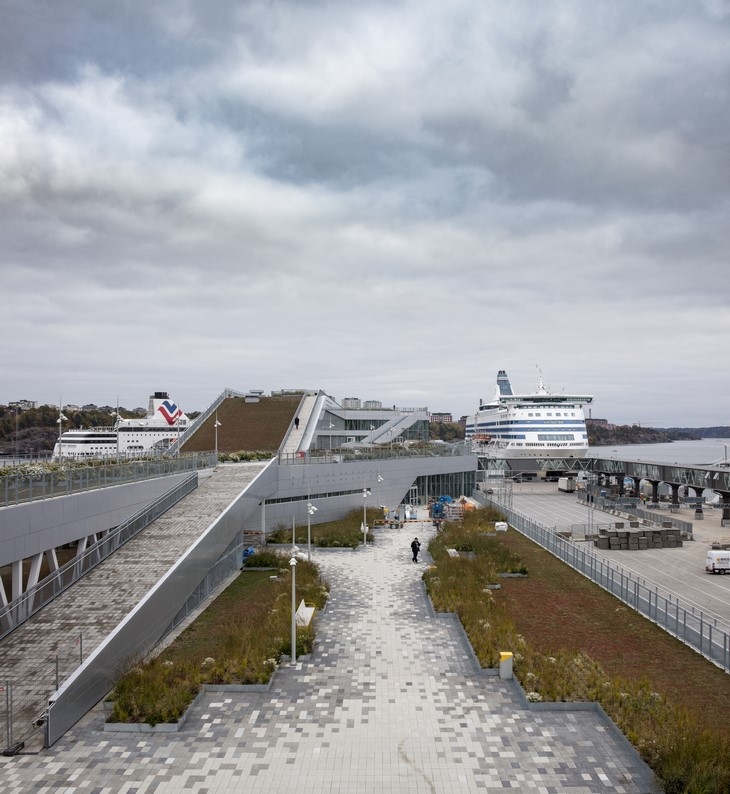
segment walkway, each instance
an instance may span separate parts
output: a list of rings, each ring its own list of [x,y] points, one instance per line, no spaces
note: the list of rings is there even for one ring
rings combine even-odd
[[[103,715],[96,708],[52,748],[39,755],[0,759],[4,794],[47,791],[176,792],[182,790],[216,792],[457,792],[512,789],[545,793],[650,792],[650,777],[634,755],[593,712],[529,712],[520,706],[511,683],[477,670],[454,616],[433,616],[420,579],[427,560],[412,564],[409,543],[415,533],[425,542],[432,531],[429,521],[394,530],[378,530],[376,545],[356,551],[317,551],[315,557],[332,587],[329,607],[317,617],[318,644],[311,659],[280,668],[268,693],[210,693],[197,702],[180,733],[155,735],[103,733]]]

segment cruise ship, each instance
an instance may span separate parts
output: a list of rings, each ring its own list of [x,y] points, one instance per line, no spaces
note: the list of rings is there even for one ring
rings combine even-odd
[[[142,418],[123,419],[119,416],[114,426],[83,429],[74,429],[63,432],[55,444],[52,459],[57,461],[64,460],[78,460],[100,458],[132,458],[164,452],[189,426],[189,419],[176,404],[171,401],[167,392],[156,392],[150,396],[147,414]]]
[[[499,370],[495,394],[491,401],[480,404],[475,416],[467,418],[466,439],[471,441],[473,451],[480,456],[524,463],[529,459],[585,457],[588,447],[588,438],[583,406],[592,402],[593,396],[584,394],[553,394],[545,387],[540,374],[537,392],[529,394],[514,394],[506,371]]]

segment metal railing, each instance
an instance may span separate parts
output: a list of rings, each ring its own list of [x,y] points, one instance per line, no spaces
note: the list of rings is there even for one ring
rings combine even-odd
[[[0,743],[5,754],[14,754],[23,749],[34,751],[40,750],[44,743],[44,726],[49,695],[59,688],[60,682],[83,662],[83,642],[81,632],[72,636],[58,648],[53,656],[44,660],[37,660],[35,668],[27,673],[18,681],[7,678],[5,671],[0,671]]]
[[[570,566],[658,625],[670,634],[700,653],[725,671],[730,673],[730,633],[719,626],[716,619],[693,607],[684,605],[676,595],[666,592],[661,592],[659,587],[652,586],[594,553],[591,547],[583,547],[557,534],[553,528],[547,527],[475,490],[473,496],[480,504],[493,506],[505,514],[509,524]]]
[[[49,603],[113,553],[181,499],[197,487],[198,481],[197,472],[192,472],[181,482],[114,529],[104,534],[102,538],[86,548],[82,554],[69,561],[21,595],[0,609],[0,640]]]
[[[405,459],[431,457],[444,457],[469,456],[473,454],[468,446],[462,444],[432,444],[424,446],[408,447],[393,447],[385,446],[354,448],[343,448],[335,451],[323,450],[311,450],[307,452],[295,453],[279,453],[277,457],[280,464],[325,464],[379,460]]]
[[[36,470],[26,470],[0,478],[0,508],[25,502],[61,496],[179,473],[214,467],[216,463],[214,452],[206,453],[195,453],[179,457],[121,462],[107,465],[76,468],[72,467],[51,471],[40,467]]]

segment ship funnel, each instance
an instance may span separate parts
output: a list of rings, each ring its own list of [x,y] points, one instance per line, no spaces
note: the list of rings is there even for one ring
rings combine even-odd
[[[512,388],[508,377],[506,371],[500,370],[497,377],[497,387],[501,396],[506,396],[513,395]]]

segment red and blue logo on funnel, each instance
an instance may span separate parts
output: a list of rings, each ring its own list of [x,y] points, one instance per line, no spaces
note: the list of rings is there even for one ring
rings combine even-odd
[[[183,413],[176,404],[172,403],[166,400],[159,406],[158,410],[163,416],[165,418],[169,425],[173,425],[175,422]]]

